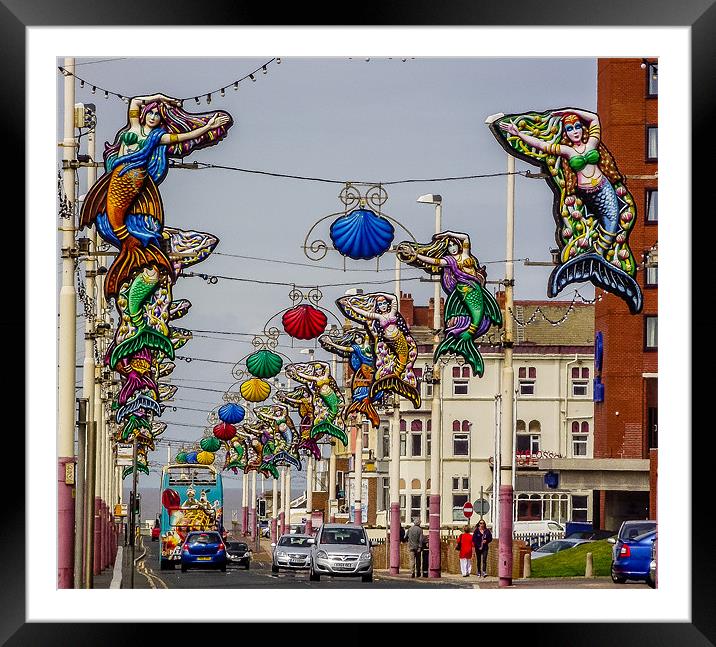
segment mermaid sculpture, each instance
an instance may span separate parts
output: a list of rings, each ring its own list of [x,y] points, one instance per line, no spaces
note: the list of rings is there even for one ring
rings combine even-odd
[[[502,326],[502,316],[496,300],[484,287],[486,282],[485,266],[481,266],[472,253],[469,235],[448,231],[434,235],[430,244],[402,242],[398,245],[397,253],[400,260],[412,266],[421,268],[431,274],[440,274],[443,289],[447,294],[444,316],[444,337],[433,354],[435,363],[443,355],[455,354],[465,359],[470,365],[475,375],[482,377],[484,370],[483,359],[476,345],[476,340],[487,332],[492,325]]]
[[[404,319],[398,311],[398,299],[394,295],[386,293],[372,293],[364,295],[346,296],[335,301],[347,318],[363,324],[372,340],[375,363],[375,377],[369,389],[369,395],[374,400],[381,391],[393,392],[412,401],[415,408],[419,408],[421,400],[413,367],[418,353],[416,344]]]
[[[256,406],[254,412],[260,420],[268,425],[272,429],[273,455],[272,463],[278,466],[285,465],[292,466],[299,470],[301,469],[301,463],[298,454],[299,437],[292,419],[289,414],[288,407],[282,404]]]
[[[493,133],[507,152],[533,164],[539,165],[548,176],[547,180],[555,195],[553,211],[557,225],[556,240],[561,252],[561,264],[550,275],[547,295],[554,297],[569,283],[588,281],[624,299],[633,315],[641,311],[643,299],[641,289],[635,280],[636,264],[627,242],[636,218],[636,207],[612,156],[602,141],[599,119],[596,114],[580,109],[568,108],[539,113],[533,112],[517,115],[500,116],[489,125]]]
[[[193,116],[180,108],[182,102],[159,93],[151,96],[133,97],[129,103],[126,124],[116,135],[113,143],[105,145],[104,157],[105,173],[88,191],[80,215],[80,227],[94,226],[102,239],[119,250],[104,279],[104,292],[107,299],[114,299],[121,320],[104,363],[121,374],[122,386],[117,401],[112,404],[118,423],[123,423],[115,439],[127,441],[132,434],[138,438],[138,469],[149,474],[147,452],[153,448],[152,416],[162,414],[161,400],[169,398],[171,390],[158,382],[159,376],[171,372],[175,350],[191,338],[190,331],[169,327],[169,320],[184,316],[190,304],[186,301],[172,302],[172,286],[182,268],[200,261],[210,254],[219,241],[209,234],[164,228],[164,210],[158,187],[168,172],[168,158],[181,158],[193,151],[215,144],[225,137],[232,124],[231,116],[222,112]],[[132,471],[124,469],[124,477]]]
[[[313,426],[314,409],[313,408],[313,397],[310,390],[306,386],[300,385],[290,391],[278,390],[275,392],[274,399],[278,402],[284,404],[297,411],[300,417],[299,430],[299,441],[298,448],[301,453],[310,455],[317,459],[321,459],[321,452],[317,442],[317,438],[311,437],[311,430]]]
[[[343,396],[337,384],[330,371],[330,366],[325,362],[314,361],[301,363],[286,364],[285,371],[286,376],[308,387],[312,394],[313,416],[312,425],[310,433],[311,438],[318,438],[325,433],[338,439],[346,446],[348,441],[347,436],[343,428],[339,426],[342,422],[342,415],[345,404]]]
[[[379,403],[384,395],[379,391],[373,399],[370,395],[370,388],[374,380],[375,368],[375,362],[372,349],[368,335],[364,329],[355,327],[341,332],[323,334],[317,339],[322,347],[326,350],[349,360],[351,368],[353,372],[351,384],[351,402],[344,412],[344,425],[352,414],[360,413],[367,416],[376,429],[380,424],[380,418],[374,406],[374,402]]]

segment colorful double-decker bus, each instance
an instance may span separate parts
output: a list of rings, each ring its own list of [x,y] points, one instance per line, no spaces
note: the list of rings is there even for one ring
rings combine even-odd
[[[212,465],[190,464],[170,464],[162,468],[161,485],[160,546],[160,570],[172,569],[181,560],[181,546],[188,532],[194,530],[212,530],[223,531],[223,490],[221,474]]]

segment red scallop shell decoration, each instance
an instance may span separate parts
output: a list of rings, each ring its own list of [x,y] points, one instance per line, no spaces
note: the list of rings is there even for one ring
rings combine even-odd
[[[236,434],[236,429],[234,425],[224,422],[222,422],[213,428],[213,432],[215,437],[221,440],[227,441],[232,439]]]
[[[288,335],[297,339],[305,340],[314,339],[324,332],[327,324],[327,317],[323,312],[308,304],[303,304],[292,308],[283,314],[282,321],[284,329]]]

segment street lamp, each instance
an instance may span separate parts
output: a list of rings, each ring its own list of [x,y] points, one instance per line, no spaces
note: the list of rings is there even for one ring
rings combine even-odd
[[[431,483],[429,505],[429,578],[439,578],[441,569],[440,542],[441,509],[440,500],[441,493],[440,472],[441,445],[442,441],[441,426],[441,385],[441,362],[436,362],[434,367],[430,371],[430,380],[433,385],[433,390],[431,404],[431,451],[430,474]],[[433,351],[436,351],[439,341],[438,331],[441,327],[440,322],[440,281],[435,281],[434,286],[433,313]],[[416,202],[435,205],[435,235],[441,232],[441,223],[442,196],[437,194],[426,194],[418,197]]]

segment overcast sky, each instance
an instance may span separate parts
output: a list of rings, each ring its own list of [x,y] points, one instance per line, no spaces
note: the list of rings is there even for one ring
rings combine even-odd
[[[200,112],[222,109],[232,114],[235,123],[224,141],[185,159],[258,170],[347,181],[389,181],[505,172],[507,156],[483,122],[487,115],[574,106],[596,111],[596,59],[399,59],[283,58],[280,65],[270,64],[267,72],[227,90],[224,98],[214,93],[210,106],[185,100],[185,110]],[[171,170],[160,186],[167,226],[211,232],[221,239],[214,255],[189,271],[244,278],[312,285],[350,283],[367,291],[393,291],[393,256],[383,258],[377,273],[375,261],[347,261],[348,272],[342,272],[343,258],[334,250],[316,264],[305,257],[301,246],[313,222],[341,209],[339,185],[219,170]],[[202,96],[253,71],[268,59],[151,59],[77,59],[76,74],[88,82],[76,88],[76,101],[97,104],[97,157],[126,121],[126,105],[118,99],[90,91],[93,84],[131,97],[161,92],[178,98]],[[506,178],[496,178],[389,185],[384,212],[404,224],[423,243],[434,233],[434,207],[415,203],[420,194],[437,193],[443,197],[443,228],[470,233],[474,253],[488,269],[488,280],[503,278],[504,274],[505,245]],[[188,298],[194,307],[175,325],[195,330],[244,332],[245,336],[197,333],[178,355],[234,362],[251,352],[249,333],[259,333],[269,318],[290,305],[289,286],[271,286],[221,279],[214,286],[196,278],[180,278],[172,291],[175,299]],[[181,386],[172,404],[183,409],[167,410],[161,419],[169,424],[164,437],[189,441],[199,439],[206,424],[206,412],[221,403],[221,392],[233,383],[228,364],[178,361],[171,381]],[[545,181],[516,177],[515,259],[548,260],[555,243],[551,192]],[[549,267],[526,267],[519,261],[515,267],[515,299],[545,299]],[[401,286],[422,304],[433,294],[431,285],[408,279]],[[348,287],[324,287],[322,306],[336,312],[334,302]],[[298,362],[302,344],[282,335],[280,350]],[[316,237],[329,241],[330,218],[315,229]],[[311,265],[293,265],[221,255],[255,256]],[[159,487],[158,471],[140,479],[145,487]],[[149,456],[152,461],[166,461],[165,446]],[[420,271],[404,267],[403,278],[422,276]],[[569,286],[559,299],[571,301],[575,286]],[[62,106],[62,75],[58,75],[58,106]],[[593,297],[593,287],[582,284],[580,294]],[[295,490],[305,487],[300,473],[292,482]],[[82,335],[78,335],[78,364],[82,362]],[[517,160],[517,171],[537,168]],[[58,137],[62,137],[61,107],[57,119]],[[397,227],[396,242],[409,238]],[[329,358],[319,347],[316,358]],[[226,479],[227,488],[241,483]],[[384,286],[364,283],[383,280]]]

